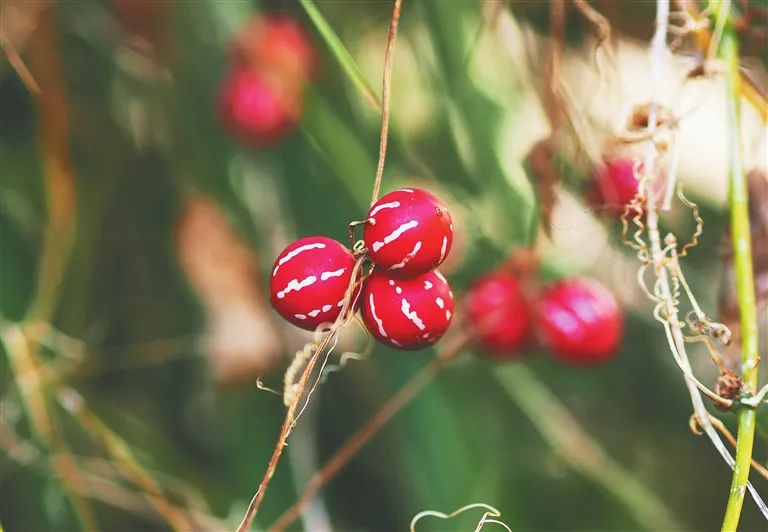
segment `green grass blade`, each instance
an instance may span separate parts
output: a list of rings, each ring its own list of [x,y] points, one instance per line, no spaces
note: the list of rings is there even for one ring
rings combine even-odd
[[[338,35],[333,29],[325,18],[320,12],[312,0],[299,0],[302,6],[320,34],[336,58],[343,70],[347,75],[355,86],[362,94],[365,99],[377,112],[380,108],[380,104],[379,100],[370,86],[365,79],[360,69],[347,49],[342,42]]]

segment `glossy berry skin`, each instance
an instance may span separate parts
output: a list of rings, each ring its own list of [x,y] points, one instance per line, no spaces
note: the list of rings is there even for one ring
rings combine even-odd
[[[299,85],[307,81],[313,74],[317,60],[314,48],[307,34],[299,22],[286,14],[272,13],[274,14],[254,16],[242,29],[233,46],[233,60],[244,62],[257,69],[281,76],[294,85]]]
[[[313,236],[300,239],[291,244],[280,253],[273,267],[270,284],[270,298],[272,305],[282,317],[302,329],[315,330],[320,324],[333,322],[340,313],[355,263],[352,253],[340,243],[332,239],[319,236]]]
[[[435,196],[421,189],[413,188],[402,188],[389,193],[373,204],[367,215],[363,236],[369,255],[378,268],[389,271],[391,275],[403,278],[412,278],[423,274],[437,267],[449,253],[453,239],[453,229],[451,217],[446,206]]]
[[[626,158],[606,159],[604,167],[600,169],[595,177],[592,193],[595,200],[601,210],[620,216],[623,212],[625,206],[632,201],[638,190],[639,182],[635,175],[635,161]]]
[[[437,342],[450,325],[454,308],[452,290],[442,274],[435,270],[411,279],[403,279],[391,276],[386,272],[376,270],[365,280],[360,300],[363,320],[367,328],[376,339],[385,344],[398,349],[407,350],[414,350],[426,347]]]
[[[537,306],[535,327],[539,340],[556,358],[569,363],[588,365],[605,361],[613,357],[622,339],[623,331],[623,316],[618,303],[611,292],[597,281],[580,278],[573,278],[560,281],[549,287],[541,296]]]
[[[247,146],[261,146],[274,143],[295,129],[301,110],[301,95],[293,95],[281,90],[251,69],[243,65],[238,65],[233,68],[224,80],[219,97],[219,112],[222,122],[235,139]]]
[[[497,272],[483,277],[470,287],[465,297],[466,320],[470,331],[474,336],[475,342],[493,358],[501,360],[516,358],[519,354],[518,349],[531,335],[531,324],[528,305],[521,290],[520,282],[517,276],[508,272]]]

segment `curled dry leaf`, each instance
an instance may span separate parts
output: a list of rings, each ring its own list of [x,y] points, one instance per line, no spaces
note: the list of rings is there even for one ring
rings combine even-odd
[[[758,322],[762,328],[760,332],[761,343],[760,352],[765,353],[768,349],[768,342],[766,338],[768,331],[768,273],[768,175],[760,170],[752,170],[747,176],[749,196],[749,209],[756,297],[758,310]],[[726,364],[731,370],[738,367],[741,354],[741,338],[735,276],[730,231],[727,227],[723,245],[723,267],[720,296],[720,321],[730,328],[734,339],[724,352]]]
[[[217,380],[224,383],[252,379],[272,368],[280,361],[283,351],[281,338],[269,315],[265,297],[260,289],[258,261],[252,252],[235,233],[215,203],[202,195],[191,195],[178,219],[176,241],[180,265],[202,302],[209,326],[204,341],[204,351],[210,362]]]

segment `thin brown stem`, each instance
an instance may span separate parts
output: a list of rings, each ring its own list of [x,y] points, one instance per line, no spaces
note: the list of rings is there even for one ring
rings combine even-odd
[[[354,313],[354,306],[353,295],[360,283],[358,276],[365,259],[359,257],[352,272],[351,280],[344,298],[344,303],[339,316],[318,344],[314,352],[308,361],[295,387],[295,392],[288,406],[283,424],[266,470],[257,490],[250,502],[245,514],[236,532],[244,532],[249,530],[264,498],[267,489],[276,470],[278,463],[287,444],[287,440],[318,381],[308,388],[307,385],[315,367],[325,351],[334,339],[340,328],[349,321]]]
[[[29,91],[36,96],[40,94],[41,90],[39,85],[32,74],[24,63],[15,47],[6,36],[5,32],[0,29],[0,46],[5,54],[10,64],[17,73],[22,82]]]
[[[379,195],[384,166],[386,155],[390,108],[392,60],[399,22],[402,0],[395,0],[393,11],[388,33],[387,44],[385,55],[382,88],[382,119],[380,137],[379,157],[372,195],[371,204],[375,203]]]
[[[395,394],[391,396],[367,422],[351,435],[326,463],[323,468],[314,475],[306,485],[299,499],[272,525],[268,529],[274,531],[283,530],[298,518],[307,506],[314,500],[318,493],[381,429],[433,379],[436,374],[458,356],[468,344],[469,338],[462,334],[427,365],[402,386]]]

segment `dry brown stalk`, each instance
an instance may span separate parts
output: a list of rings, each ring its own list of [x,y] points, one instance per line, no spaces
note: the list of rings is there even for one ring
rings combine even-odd
[[[283,530],[298,518],[307,506],[314,500],[318,493],[357,453],[365,445],[407,404],[432,380],[435,375],[458,356],[468,344],[469,337],[461,333],[419,372],[407,382],[383,404],[377,412],[372,416],[355,433],[351,435],[326,463],[323,468],[314,475],[307,484],[298,500],[272,525],[267,529],[275,531]]]
[[[251,500],[245,515],[237,530],[243,532],[250,528],[261,504],[287,442],[289,435],[307,404],[312,393],[319,383],[319,379],[311,386],[307,388],[310,377],[321,356],[335,338],[339,328],[348,322],[354,312],[354,305],[350,304],[357,281],[357,276],[365,256],[359,258],[353,271],[350,284],[346,293],[343,307],[339,317],[317,346],[314,355],[310,357],[297,383],[293,386],[295,396],[290,401],[280,433],[265,473],[255,494]],[[395,0],[387,38],[382,86],[382,120],[380,138],[379,157],[372,195],[372,204],[378,199],[386,156],[389,119],[392,65],[392,59],[401,10],[402,0]],[[304,403],[299,410],[299,406],[304,398]]]
[[[382,121],[380,135],[380,141],[379,156],[371,203],[375,203],[378,198],[381,184],[386,156],[390,108],[392,65],[393,52],[396,40],[401,8],[402,0],[395,0],[392,16],[388,32],[387,43],[384,62],[384,69],[382,85]]]

